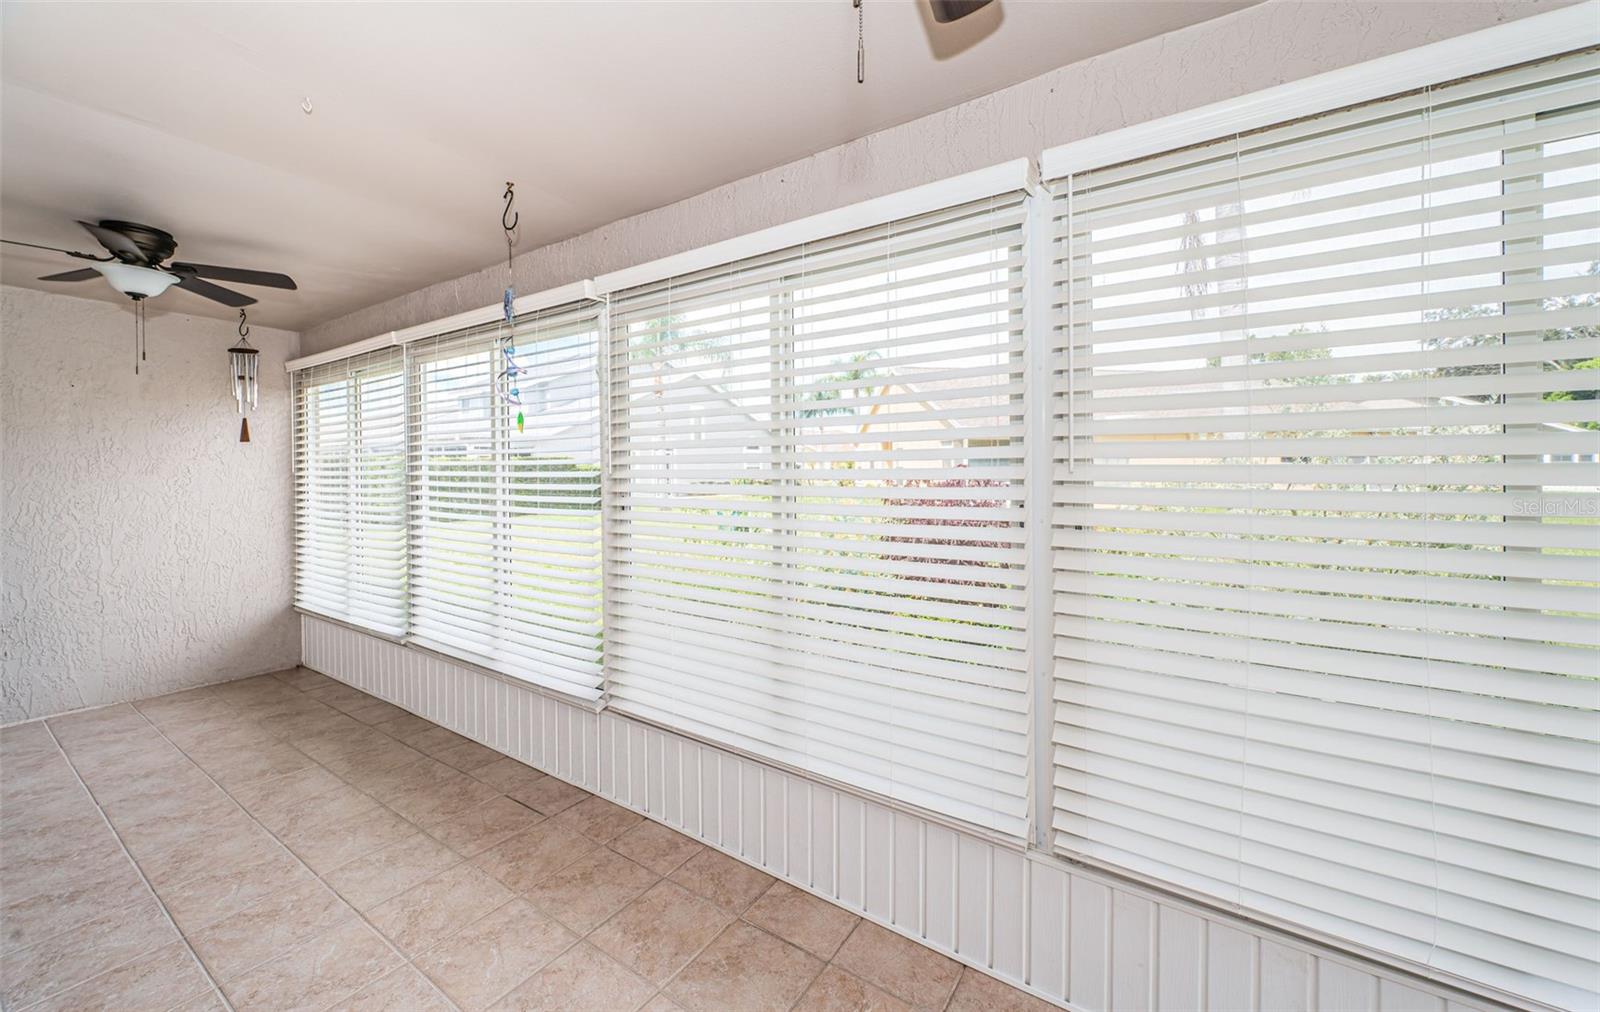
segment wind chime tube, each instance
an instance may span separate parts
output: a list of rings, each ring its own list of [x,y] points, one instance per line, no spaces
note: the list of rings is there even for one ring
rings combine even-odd
[[[248,345],[247,340],[241,340],[241,344],[229,349],[231,386],[240,415],[246,416],[248,411],[257,408],[259,392],[259,351]],[[250,442],[248,418],[242,417],[239,442]]]
[[[231,386],[240,414],[257,407],[259,382],[258,365],[259,352],[245,342],[240,345],[229,349],[230,360]]]
[[[246,405],[252,410],[256,410],[256,394],[259,388],[256,379],[256,361],[260,355],[240,355],[242,369],[234,381],[235,390],[234,395],[238,400],[238,414],[243,415]]]

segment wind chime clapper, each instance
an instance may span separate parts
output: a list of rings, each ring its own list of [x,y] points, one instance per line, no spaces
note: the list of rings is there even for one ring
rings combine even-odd
[[[230,363],[231,388],[241,415],[241,423],[239,440],[242,444],[250,442],[248,412],[255,409],[258,403],[259,383],[259,351],[249,345],[245,311],[240,309],[238,326],[239,343],[228,350]]]
[[[505,203],[501,223],[507,249],[507,271],[506,286],[503,292],[502,319],[498,327],[497,342],[502,352],[502,367],[496,378],[496,392],[504,405],[518,407],[515,422],[519,433],[524,432],[525,418],[521,408],[519,382],[520,369],[515,360],[516,350],[512,342],[515,295],[512,266],[520,214],[514,211],[514,182],[507,181],[503,197]]]

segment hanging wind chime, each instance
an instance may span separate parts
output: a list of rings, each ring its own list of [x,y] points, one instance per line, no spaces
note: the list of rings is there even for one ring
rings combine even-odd
[[[259,351],[248,344],[249,329],[246,325],[246,312],[240,309],[238,326],[239,343],[228,350],[230,363],[231,388],[241,415],[241,423],[239,440],[242,444],[250,442],[250,433],[248,423],[248,412],[257,406],[259,386]]]
[[[501,223],[507,247],[507,274],[502,303],[502,318],[498,327],[497,342],[502,354],[502,367],[496,378],[496,392],[501,402],[508,407],[515,406],[517,410],[515,421],[519,434],[524,431],[525,419],[521,406],[519,383],[520,368],[517,364],[513,335],[515,292],[512,271],[512,264],[520,215],[514,212],[514,183],[508,181],[503,196],[505,203]]]

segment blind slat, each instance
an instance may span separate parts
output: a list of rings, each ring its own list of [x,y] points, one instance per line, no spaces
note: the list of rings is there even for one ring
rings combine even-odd
[[[588,303],[533,313],[507,327],[487,326],[407,344],[410,441],[407,458],[412,635],[435,649],[573,695],[596,700],[601,692],[599,309]],[[505,375],[508,357],[520,371],[513,379]]]
[[[298,371],[294,376],[293,454],[296,477],[295,517],[295,604],[300,607],[393,636],[405,633],[404,525],[403,411],[404,370],[401,349],[390,348]]]
[[[615,294],[611,312],[611,626],[608,631],[613,703],[620,708],[1018,837],[1026,827],[1026,695],[1022,513],[1023,199],[1011,194]]]
[[[1587,1008],[1600,992],[1600,930],[1593,863],[1600,834],[1600,369],[1600,57],[1584,53],[1054,182],[1054,376],[1055,846],[1556,1005]]]

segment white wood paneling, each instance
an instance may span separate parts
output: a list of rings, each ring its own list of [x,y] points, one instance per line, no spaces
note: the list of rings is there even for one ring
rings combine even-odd
[[[985,972],[1067,1008],[1093,1012],[1148,1009],[1337,1012],[1467,1012],[1496,1006],[1281,932],[913,814],[617,714],[594,709],[435,655],[308,615],[302,617],[303,664],[592,792],[602,795]]]

